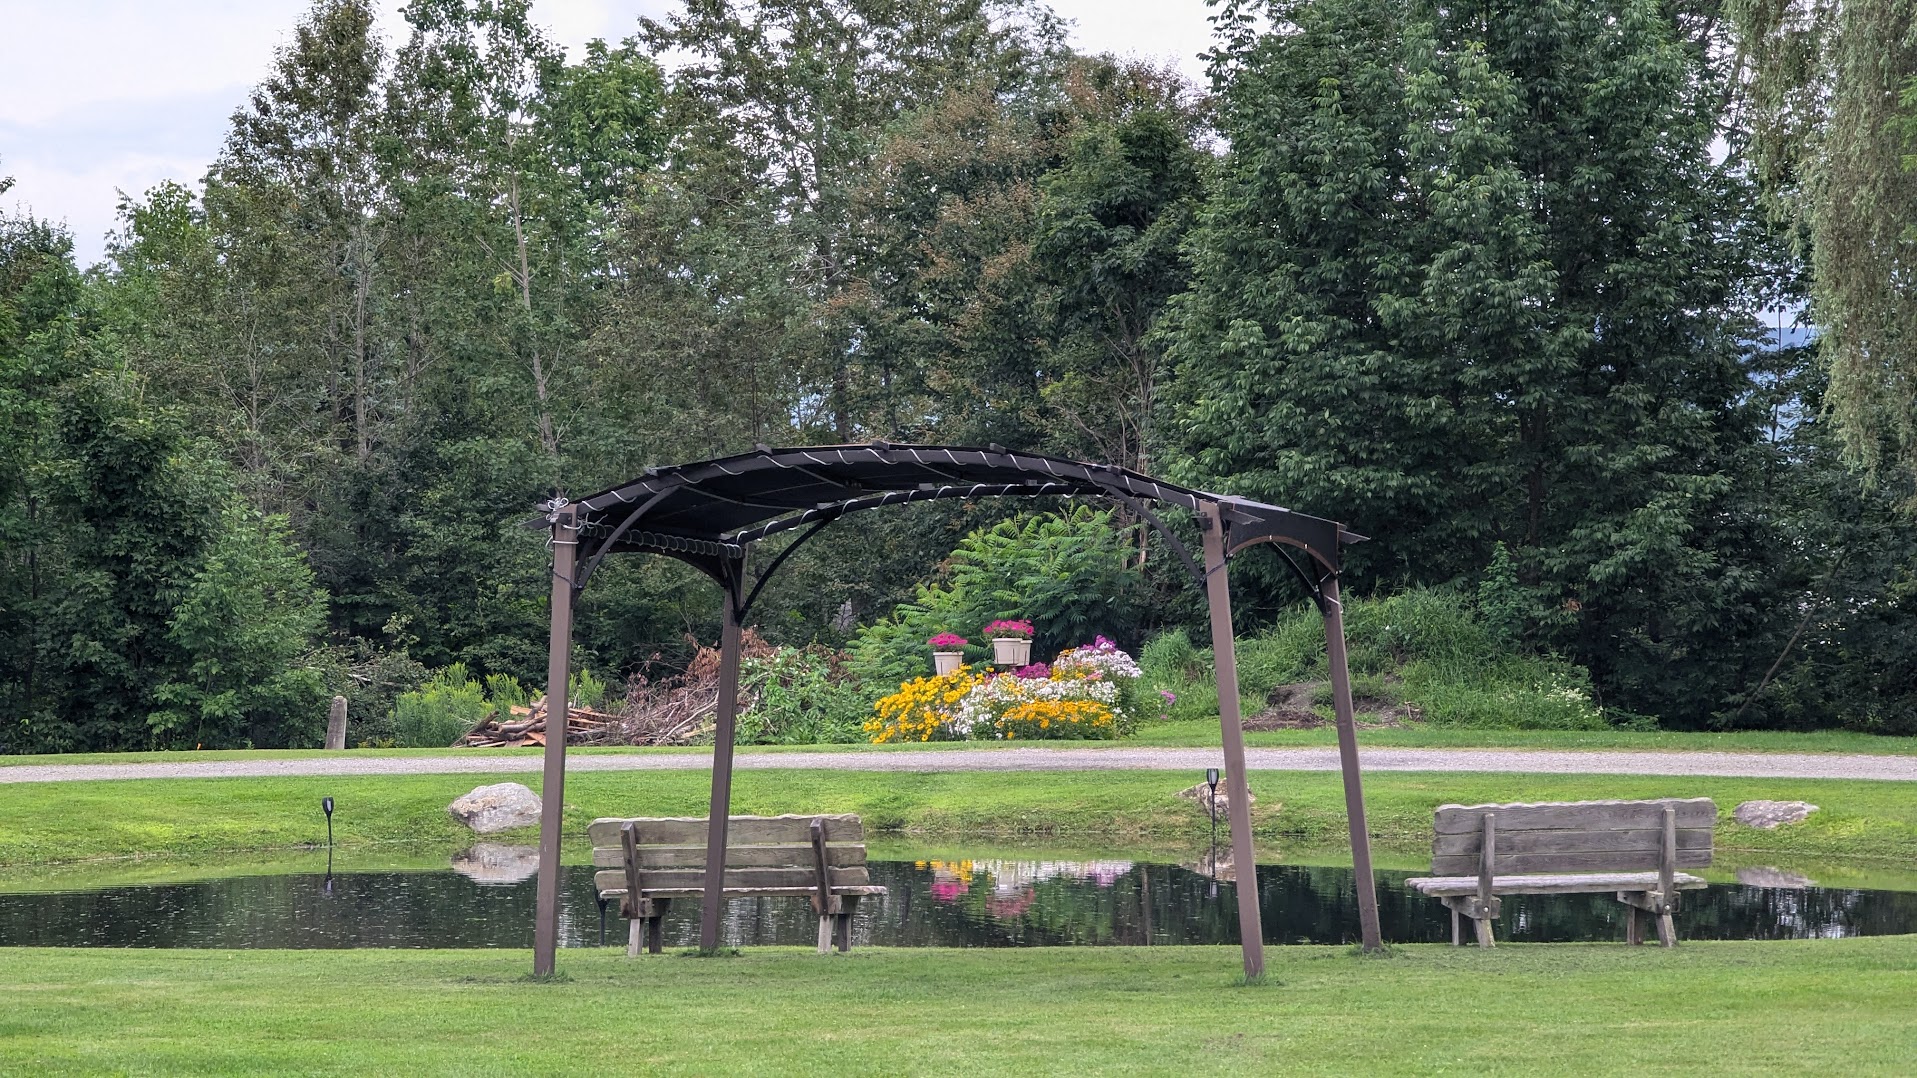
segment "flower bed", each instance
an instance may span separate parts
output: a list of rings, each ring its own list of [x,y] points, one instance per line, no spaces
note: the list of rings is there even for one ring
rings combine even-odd
[[[876,717],[865,725],[874,743],[945,740],[1112,739],[1129,730],[1137,711],[1133,698],[1140,671],[1135,660],[1109,640],[1099,636],[1095,643],[1061,653],[1052,664],[1035,663],[1010,673],[975,672],[969,665],[939,677],[913,679],[875,704]]]

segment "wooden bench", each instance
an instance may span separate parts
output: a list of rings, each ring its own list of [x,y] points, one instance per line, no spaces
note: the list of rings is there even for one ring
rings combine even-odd
[[[1642,917],[1653,917],[1661,946],[1677,945],[1672,919],[1681,891],[1706,887],[1706,880],[1677,870],[1709,866],[1717,811],[1710,798],[1641,801],[1600,801],[1569,803],[1445,805],[1435,811],[1432,877],[1407,879],[1407,887],[1440,900],[1451,910],[1453,945],[1462,945],[1461,918],[1471,918],[1479,947],[1494,946],[1490,921],[1500,915],[1500,894],[1613,893],[1627,907],[1626,943],[1642,943]]]
[[[809,898],[819,917],[818,948],[823,955],[835,941],[840,951],[850,950],[850,918],[860,898],[885,893],[885,887],[870,885],[860,817],[856,815],[784,816],[773,817],[735,816],[729,820],[723,892],[725,900],[766,897]],[[639,955],[643,935],[646,950],[656,955],[662,951],[662,920],[673,898],[703,898],[708,820],[704,818],[600,818],[589,826],[596,869],[595,881],[601,901],[620,900],[620,916],[630,919],[628,955]]]

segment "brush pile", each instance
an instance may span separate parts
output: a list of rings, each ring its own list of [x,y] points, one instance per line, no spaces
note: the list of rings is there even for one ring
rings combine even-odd
[[[691,743],[711,734],[716,725],[720,655],[719,649],[700,646],[684,672],[653,679],[643,670],[630,677],[626,698],[620,711],[620,740],[614,743],[632,745],[677,745]],[[753,631],[746,629],[741,642],[741,658],[764,658],[775,651]],[[741,714],[751,708],[755,700],[743,692],[738,701]]]
[[[700,646],[685,671],[653,679],[643,670],[631,676],[624,701],[616,714],[572,706],[568,711],[567,745],[676,745],[692,743],[710,735],[716,724],[720,654],[716,648]],[[480,723],[458,742],[463,746],[496,748],[546,744],[546,707],[543,697],[529,707],[511,707],[503,718],[496,713]],[[775,650],[749,629],[742,638],[742,657],[766,657]],[[750,709],[754,700],[742,692],[739,703],[741,713]]]

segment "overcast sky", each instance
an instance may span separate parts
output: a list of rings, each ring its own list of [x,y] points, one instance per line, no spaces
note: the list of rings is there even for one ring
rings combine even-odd
[[[149,0],[0,0],[0,173],[18,181],[4,197],[9,207],[68,224],[81,266],[102,258],[104,235],[113,227],[118,191],[139,194],[163,179],[197,182],[222,142],[228,117],[269,67],[274,53],[308,6],[307,0],[194,0],[159,4]],[[1129,54],[1175,61],[1192,79],[1203,80],[1198,54],[1210,44],[1205,0],[1051,0],[1055,10],[1075,23],[1073,43],[1084,51]],[[593,37],[617,40],[631,33],[640,14],[659,15],[673,0],[535,0],[534,14],[571,53]],[[380,0],[383,30],[390,46],[404,39],[399,0]]]

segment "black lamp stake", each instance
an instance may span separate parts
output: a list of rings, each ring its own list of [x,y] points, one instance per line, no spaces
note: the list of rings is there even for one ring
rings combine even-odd
[[[1207,805],[1211,823],[1211,840],[1209,870],[1210,881],[1208,888],[1210,898],[1215,899],[1218,893],[1217,882],[1217,822],[1216,791],[1221,776],[1218,768],[1209,768],[1206,772],[1205,780],[1209,790]]]
[[[322,808],[326,818],[328,839],[327,843],[328,853],[328,858],[326,878],[326,890],[330,893],[332,885],[333,865],[333,840],[332,817],[334,810],[334,800],[330,795],[322,798]]]

